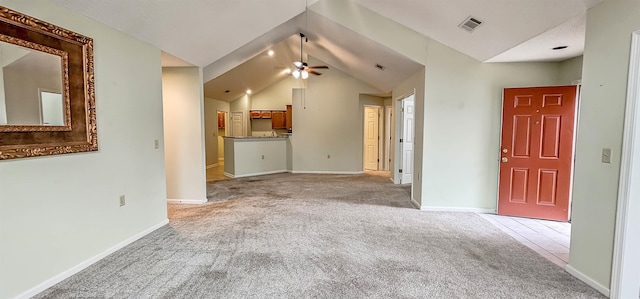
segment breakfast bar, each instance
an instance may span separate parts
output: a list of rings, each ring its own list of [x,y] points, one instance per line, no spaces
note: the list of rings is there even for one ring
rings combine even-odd
[[[229,177],[236,178],[277,173],[288,172],[288,159],[289,137],[285,136],[269,136],[265,137],[224,137],[224,175]]]

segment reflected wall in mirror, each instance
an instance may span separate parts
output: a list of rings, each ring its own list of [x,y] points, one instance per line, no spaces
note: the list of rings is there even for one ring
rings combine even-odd
[[[95,99],[93,69],[93,39],[1,6],[0,8],[0,160],[91,151],[98,150],[95,110]]]
[[[66,71],[67,58],[66,53],[50,48],[45,52],[12,44],[4,41],[12,40],[8,36],[0,35],[0,64],[2,68],[0,72],[0,125],[26,125],[65,126],[68,106],[65,100],[67,95],[63,96],[63,90],[67,91],[63,77],[63,70]],[[57,94],[60,101],[55,101],[55,107],[50,94]],[[44,98],[47,103],[42,101],[42,90],[46,90],[49,94]],[[38,47],[34,44],[22,40],[22,44],[29,45],[33,48]],[[58,120],[54,122],[45,121],[44,116]],[[55,110],[60,115],[51,115]],[[53,109],[42,109],[46,107]]]

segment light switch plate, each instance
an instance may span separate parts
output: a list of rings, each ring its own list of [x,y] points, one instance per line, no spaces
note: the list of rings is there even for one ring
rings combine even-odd
[[[602,162],[605,163],[611,163],[611,149],[609,148],[603,148],[602,151]]]

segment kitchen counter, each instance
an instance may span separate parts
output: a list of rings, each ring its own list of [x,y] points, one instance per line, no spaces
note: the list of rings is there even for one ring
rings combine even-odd
[[[277,173],[288,172],[290,156],[289,154],[290,144],[288,136],[266,136],[262,137],[250,136],[245,137],[224,137],[224,174],[229,177],[236,178]]]

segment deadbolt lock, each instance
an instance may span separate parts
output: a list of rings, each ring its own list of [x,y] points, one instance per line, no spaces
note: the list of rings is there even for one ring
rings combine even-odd
[[[508,158],[506,157],[502,157],[501,161],[504,163],[508,162]]]
[[[508,149],[504,148],[502,150],[503,153],[508,153]]]

